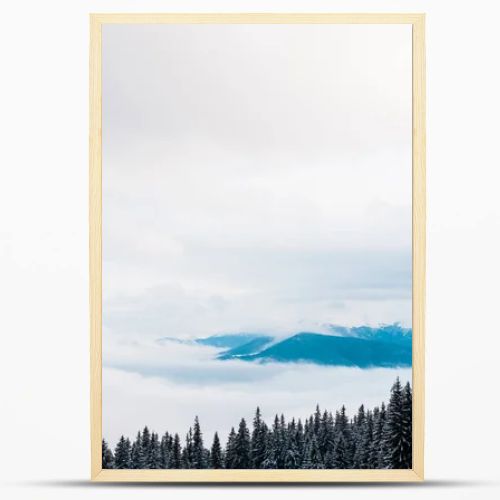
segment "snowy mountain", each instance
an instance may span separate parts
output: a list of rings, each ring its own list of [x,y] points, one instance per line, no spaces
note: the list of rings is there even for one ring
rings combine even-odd
[[[389,342],[378,340],[350,337],[344,337],[306,332],[302,332],[295,335],[264,349],[258,353],[238,356],[240,360],[267,362],[275,361],[280,362],[307,362],[324,365],[347,366],[364,368],[373,367],[390,367],[411,366],[412,356],[411,344],[406,345],[395,342]],[[222,359],[231,359],[227,357]]]
[[[214,347],[218,349],[217,360],[233,360],[252,361],[264,363],[271,362],[289,363],[294,362],[305,362],[322,365],[357,367],[361,368],[378,367],[409,367],[412,362],[412,330],[396,324],[373,327],[366,326],[346,327],[335,325],[327,325],[322,328],[328,333],[300,332],[284,338],[278,338],[261,333],[233,333],[216,335],[179,342]],[[179,341],[172,338],[164,337],[161,341]]]

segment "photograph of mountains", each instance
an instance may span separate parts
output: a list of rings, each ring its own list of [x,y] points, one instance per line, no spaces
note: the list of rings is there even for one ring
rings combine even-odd
[[[410,469],[412,460],[412,25],[316,24],[104,24],[102,34],[102,466],[111,469]]]

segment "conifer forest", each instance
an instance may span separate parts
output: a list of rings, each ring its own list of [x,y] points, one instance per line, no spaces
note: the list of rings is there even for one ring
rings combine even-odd
[[[216,432],[209,443],[203,434],[201,424],[197,416],[185,436],[164,432],[163,436],[152,431],[146,426],[132,438],[121,436],[113,450],[104,439],[102,443],[102,466],[106,469],[408,469],[412,468],[412,391],[409,383],[403,386],[398,378],[391,388],[389,401],[371,409],[360,406],[356,415],[348,417],[345,406],[334,412],[318,407],[306,420],[297,419],[286,420],[284,416],[276,416],[269,426],[264,420],[258,407],[250,426],[243,417],[236,426],[230,429],[225,446]]]

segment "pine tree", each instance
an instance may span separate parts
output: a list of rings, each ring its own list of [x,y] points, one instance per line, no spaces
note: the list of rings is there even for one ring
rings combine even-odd
[[[318,443],[322,458],[325,457],[328,452],[333,453],[335,435],[334,432],[334,422],[332,414],[325,410],[321,419],[319,430],[318,439]]]
[[[182,469],[182,453],[179,435],[176,433],[174,437],[172,445],[170,461],[169,466],[173,469]]]
[[[223,458],[222,451],[219,438],[217,432],[215,432],[213,442],[210,453],[210,464],[211,468],[215,469],[219,469],[223,468]]]
[[[381,403],[379,419],[381,426],[380,437],[378,445],[377,454],[377,462],[375,468],[386,468],[385,461],[386,463],[387,448],[387,444],[385,438],[385,432],[387,417],[387,411],[386,406],[384,402]]]
[[[265,459],[266,443],[267,428],[261,417],[260,408],[257,407],[253,423],[253,428],[251,440],[251,452],[252,468],[256,469],[260,469]]]
[[[170,468],[169,462],[170,460],[170,456],[172,445],[172,438],[167,431],[162,437],[160,444],[160,460],[162,469],[166,469]]]
[[[285,446],[284,469],[295,469],[300,468],[302,458],[300,454],[298,449],[296,427],[295,420],[294,417],[288,425],[285,431]]]
[[[334,423],[335,439],[335,443],[333,453],[333,464],[335,469],[341,469],[350,468],[352,464],[354,450],[353,449],[352,432],[351,425],[348,420],[345,406],[342,406],[340,412],[336,412],[335,425]]]
[[[131,469],[131,448],[130,441],[122,435],[115,448],[114,459],[114,468],[119,469]]]
[[[277,458],[277,445],[276,440],[277,436],[275,432],[271,430],[267,430],[266,432],[265,449],[264,460],[262,464],[262,469],[278,469]]]
[[[318,437],[321,423],[321,413],[319,405],[317,405],[316,408],[313,419],[313,431],[315,436]]]
[[[384,463],[387,468],[392,469],[400,469],[407,468],[405,463],[408,445],[406,432],[403,423],[403,397],[401,384],[398,377],[391,390],[391,394],[389,404],[387,410],[387,417],[384,429],[384,442],[386,446],[386,452],[384,458]]]
[[[114,461],[112,452],[109,448],[107,443],[103,438],[102,443],[102,468],[105,469],[113,469],[114,467]]]
[[[347,430],[348,424],[348,419],[346,414],[346,410],[345,406],[342,406],[340,412],[336,412],[335,425],[335,427],[336,431],[340,432],[344,432]]]
[[[373,425],[372,440],[370,444],[369,455],[368,459],[369,463],[368,468],[373,469],[378,468],[378,453],[382,431],[383,425],[381,425],[380,413],[380,409],[376,406],[373,411]]]
[[[234,450],[235,452],[235,460],[233,464],[233,468],[238,469],[247,469],[251,467],[250,452],[250,437],[246,422],[244,418],[242,418],[239,425],[238,433],[236,434]]]
[[[151,436],[150,432],[147,426],[145,426],[142,433],[141,444],[142,451],[144,462],[143,461],[144,468],[148,468],[148,463],[147,465],[150,450]]]
[[[236,438],[236,434],[233,426],[228,437],[226,448],[225,457],[225,469],[233,469],[237,467],[235,467],[236,459],[235,444]]]
[[[361,439],[362,445],[362,450],[360,453],[360,465],[359,463],[361,469],[371,469],[371,450],[373,439],[373,415],[371,411],[367,411],[366,418],[362,435]]]
[[[277,456],[278,468],[282,469],[286,468],[287,444],[287,428],[284,415],[282,413],[279,420],[278,433],[278,450]]]
[[[412,391],[409,382],[407,382],[403,390],[402,397],[402,431],[403,439],[402,464],[402,468],[408,469],[412,469]]]
[[[299,457],[303,458],[304,452],[304,427],[302,423],[300,418],[298,419],[296,430],[296,440],[298,451]]]
[[[185,446],[182,452],[182,464],[184,469],[192,469],[193,447],[193,432],[191,427],[190,427],[185,439]]]
[[[365,430],[365,424],[366,418],[365,414],[364,405],[361,405],[359,409],[358,408],[358,413],[354,420],[352,437],[353,441],[353,448],[354,448],[352,468],[357,469],[362,469],[363,458],[365,454],[364,441],[363,437]]]
[[[159,444],[158,434],[153,432],[151,435],[149,452],[147,457],[146,464],[146,468],[151,469],[160,469],[161,465],[160,442]]]
[[[192,449],[192,460],[191,467],[195,469],[205,469],[208,465],[206,461],[205,451],[203,445],[203,439],[198,417],[195,417],[194,427]]]
[[[283,453],[282,455],[283,450],[282,435],[280,428],[280,421],[278,416],[276,413],[274,420],[272,430],[273,458],[275,462],[275,466],[278,470],[283,468],[282,458],[283,460]]]
[[[141,469],[145,468],[145,459],[142,447],[142,436],[140,430],[136,437],[136,439],[132,445],[131,454],[131,467],[134,469]]]

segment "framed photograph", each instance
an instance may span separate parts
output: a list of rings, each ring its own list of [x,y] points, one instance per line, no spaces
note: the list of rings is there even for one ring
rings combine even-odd
[[[99,481],[248,482],[423,481],[424,412],[425,167],[424,14],[93,14],[90,18],[90,284],[91,340],[91,479]]]

